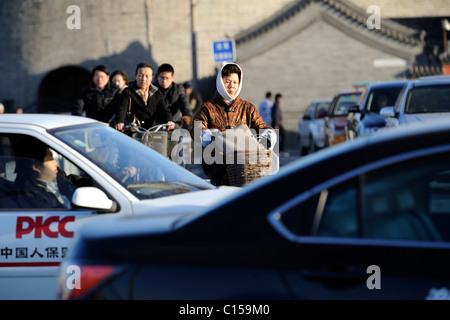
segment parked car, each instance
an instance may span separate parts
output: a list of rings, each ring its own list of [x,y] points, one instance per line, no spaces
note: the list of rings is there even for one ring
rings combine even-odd
[[[299,146],[301,155],[305,155],[326,147],[325,124],[325,118],[327,114],[331,99],[319,99],[310,103],[298,125],[298,129],[300,145]]]
[[[349,108],[357,104],[362,92],[358,90],[339,91],[334,97],[330,105],[326,119],[325,124],[325,129],[327,140],[328,146],[332,146],[339,143],[345,141],[346,134],[345,134],[347,122],[348,112],[349,114]]]
[[[448,298],[450,285],[450,165],[450,127],[446,121],[406,126],[393,130],[385,130],[369,137],[363,137],[325,149],[302,158],[282,168],[276,175],[257,181],[212,207],[197,213],[149,216],[138,219],[126,219],[116,215],[98,218],[84,225],[61,266],[58,297],[68,299],[224,299],[228,300],[245,299],[255,300],[268,299],[433,299]]]
[[[240,188],[217,188],[162,156],[152,149],[120,132],[92,119],[67,115],[31,114],[3,114],[0,119],[0,299],[53,299],[59,263],[65,255],[71,239],[76,236],[78,227],[84,222],[96,216],[108,214],[126,217],[148,214],[164,214],[169,206],[174,210],[193,211],[210,205],[221,198],[226,197]],[[34,172],[44,171],[41,163],[32,161],[31,149],[42,144],[44,152],[50,147],[49,164],[55,160],[60,170],[58,175],[54,172],[60,192],[53,195],[56,184],[49,182],[40,176],[36,186],[27,178]],[[26,183],[18,185],[18,179]]]
[[[357,137],[374,133],[380,128],[383,128],[386,124],[386,117],[380,115],[381,108],[385,106],[394,105],[402,89],[410,80],[398,80],[396,81],[386,81],[370,84],[359,99],[358,104],[349,108],[349,114],[347,119],[346,136],[346,140],[351,140]]]
[[[386,127],[395,127],[400,125],[409,124],[417,122],[424,122],[439,118],[450,116],[450,76],[430,76],[412,80],[409,84],[405,86],[395,104],[395,106],[386,106],[380,110],[380,115],[387,117]]]

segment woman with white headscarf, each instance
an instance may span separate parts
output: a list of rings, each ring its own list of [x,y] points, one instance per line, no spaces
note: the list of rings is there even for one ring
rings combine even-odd
[[[213,98],[205,102],[193,121],[201,121],[202,137],[210,135],[212,130],[216,130],[223,131],[241,126],[242,125],[247,125],[249,129],[254,129],[257,133],[261,129],[267,129],[269,128],[253,104],[240,98],[240,94],[243,82],[243,72],[239,65],[232,63],[226,63],[220,70],[216,79],[216,93]],[[209,165],[203,164],[203,168],[206,175],[210,178],[212,183],[218,185],[228,184],[228,180],[226,174],[225,166],[217,164]],[[211,139],[202,139],[207,141]]]
[[[263,121],[261,116],[254,105],[247,101],[241,99],[240,94],[242,88],[243,78],[243,73],[241,67],[234,63],[228,63],[223,66],[219,72],[216,79],[216,86],[217,90],[215,96],[211,99],[205,102],[195,120],[201,122],[202,130],[211,129],[217,129],[221,131],[228,129],[237,127],[241,125],[246,125],[251,129],[259,130],[268,128],[267,124]]]

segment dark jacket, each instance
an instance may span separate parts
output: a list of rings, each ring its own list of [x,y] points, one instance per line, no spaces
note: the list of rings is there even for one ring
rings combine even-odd
[[[18,197],[19,206],[23,208],[66,208],[63,204],[45,185],[34,177],[30,177],[23,181],[16,181],[16,186],[17,190],[20,190]],[[66,197],[69,202],[76,187],[58,175],[58,184],[60,193]]]
[[[149,94],[147,101],[147,106],[144,102],[141,96],[136,92],[137,88],[136,83],[132,82],[129,87],[124,89],[119,100],[119,103],[116,116],[116,123],[124,123],[130,100],[131,98],[131,112],[134,113],[141,123],[141,127],[148,129],[149,128],[158,124],[164,124],[172,120],[172,116],[164,100],[161,92],[153,85],[150,87]]]
[[[282,126],[282,115],[279,102],[275,102],[272,107],[272,122],[271,126],[274,127],[278,127]]]
[[[164,97],[164,100],[170,111],[172,115],[173,121],[177,121],[182,116],[188,116],[192,117],[192,113],[191,111],[189,99],[185,92],[184,87],[180,84],[175,83],[173,82],[169,88],[166,89],[162,88],[157,82],[153,84],[160,90]]]
[[[190,105],[193,116],[194,117],[199,113],[201,108],[203,104],[203,100],[201,94],[197,91],[194,88],[191,93],[188,97],[190,102]],[[195,106],[194,104],[195,102]]]
[[[98,90],[93,83],[83,88],[78,98],[72,107],[71,110],[72,115],[82,116],[84,110],[86,113],[86,117],[92,118],[102,122],[109,122],[112,117],[116,112],[116,103],[114,99],[119,92],[120,89],[108,82],[102,91]]]

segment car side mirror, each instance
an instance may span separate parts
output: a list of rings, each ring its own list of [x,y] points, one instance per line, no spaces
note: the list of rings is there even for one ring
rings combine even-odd
[[[94,187],[81,187],[76,189],[72,197],[72,202],[74,206],[82,208],[87,208],[91,209],[104,210],[107,212],[114,212],[116,205],[114,201],[110,200],[104,192],[98,188]]]
[[[361,111],[359,107],[359,105],[353,105],[349,107],[348,112],[349,113],[361,113]]]
[[[394,117],[395,115],[395,110],[393,106],[387,106],[382,108],[381,107],[380,114],[381,116],[390,117]]]

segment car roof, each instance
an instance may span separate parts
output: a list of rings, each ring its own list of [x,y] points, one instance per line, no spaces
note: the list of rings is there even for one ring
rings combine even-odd
[[[100,123],[93,119],[85,117],[69,115],[65,114],[36,114],[32,113],[16,114],[9,114],[7,113],[0,115],[0,124],[8,124],[29,125],[33,125],[42,127],[46,129],[54,129],[54,128],[92,123]]]
[[[347,95],[352,94],[360,94],[363,92],[360,90],[344,90],[337,92],[337,94],[335,96]]]
[[[430,76],[426,77],[422,77],[417,79],[414,79],[412,82],[414,86],[422,86],[446,84],[450,84],[450,76]]]
[[[314,100],[313,103],[329,102],[331,102],[332,99],[316,99],[318,100]]]
[[[438,75],[434,76],[427,76],[421,77],[417,79],[414,80],[416,81],[443,81],[447,82],[450,81],[450,75]]]
[[[385,81],[373,83],[369,85],[368,89],[385,87],[389,87],[402,86],[410,82],[412,80],[408,80],[407,79],[403,80],[399,80]]]

